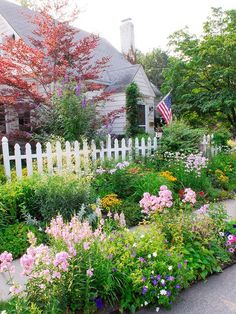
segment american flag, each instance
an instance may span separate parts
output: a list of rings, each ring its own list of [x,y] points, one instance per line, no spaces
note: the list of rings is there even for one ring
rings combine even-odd
[[[169,92],[158,104],[157,103],[156,110],[160,112],[163,118],[166,123],[167,124],[168,124],[172,121],[172,117],[171,100],[171,96]]]

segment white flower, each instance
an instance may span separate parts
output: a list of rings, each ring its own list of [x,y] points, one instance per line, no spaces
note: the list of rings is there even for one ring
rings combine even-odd
[[[224,232],[219,232],[219,235],[223,237],[224,236]]]
[[[152,269],[151,274],[154,274],[154,271]]]
[[[2,310],[0,314],[7,314],[7,311],[5,309],[3,312]]]
[[[163,278],[161,281],[162,284],[165,284],[165,280]]]
[[[136,247],[138,245],[135,243],[134,242],[133,247]]]
[[[229,240],[232,240],[233,238],[232,234],[231,236],[230,234],[228,237]]]
[[[153,254],[153,257],[157,257],[157,253],[155,251]]]
[[[141,304],[141,307],[143,307],[143,304]]]
[[[170,272],[173,268],[173,266],[169,266],[168,269]]]
[[[140,237],[140,238],[144,238],[144,234],[143,233]]]
[[[148,254],[148,258],[150,259],[151,258],[151,254]]]
[[[158,306],[156,309],[156,312],[159,312],[160,308]]]
[[[163,289],[161,290],[160,291],[161,296],[162,295],[166,295],[167,293],[167,291]]]
[[[145,300],[144,305],[147,306],[148,304],[147,300],[146,302]]]

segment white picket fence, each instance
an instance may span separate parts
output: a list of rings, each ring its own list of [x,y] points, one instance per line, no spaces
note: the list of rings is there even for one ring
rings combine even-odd
[[[213,134],[207,134],[209,135],[204,135],[202,140],[200,149],[204,155],[204,156],[208,157],[212,157],[216,155],[220,152],[222,151],[222,147],[218,146],[215,146],[213,143],[213,138],[214,138]]]
[[[25,153],[22,154],[20,145],[15,143],[14,150],[14,154],[9,154],[9,145],[7,137],[2,137],[2,144],[3,160],[6,177],[11,181],[11,175],[12,163],[14,167],[18,178],[22,177],[23,164],[26,164],[27,174],[29,176],[36,172],[40,174],[47,172],[48,174],[59,173],[59,174],[66,170],[68,172],[73,172],[79,175],[81,175],[88,172],[89,166],[91,163],[96,164],[96,160],[104,161],[105,160],[130,160],[135,157],[142,156],[142,157],[149,156],[155,151],[157,150],[158,142],[156,137],[146,139],[142,138],[141,142],[137,137],[133,142],[132,138],[127,140],[123,138],[120,142],[116,138],[113,142],[110,135],[105,142],[101,141],[99,149],[93,140],[89,146],[85,139],[81,147],[78,141],[71,143],[67,141],[63,147],[59,141],[54,145],[48,142],[46,145],[46,150],[43,152],[42,144],[38,143],[36,145],[36,153],[32,152],[31,144],[27,143],[25,146]]]

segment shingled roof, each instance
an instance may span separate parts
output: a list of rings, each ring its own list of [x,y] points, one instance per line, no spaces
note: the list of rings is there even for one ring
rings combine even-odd
[[[94,60],[99,59],[103,57],[111,57],[107,68],[102,75],[99,81],[107,85],[109,90],[118,91],[124,90],[124,88],[132,82],[140,66],[141,65],[133,65],[115,48],[105,39],[100,37],[99,45],[96,47]],[[20,37],[27,42],[29,42],[27,37],[32,36],[34,25],[27,20],[26,15],[31,15],[35,14],[32,10],[22,7],[18,5],[5,0],[0,0],[0,13],[2,16]],[[91,34],[83,30],[79,30],[76,36],[76,39],[79,40]]]

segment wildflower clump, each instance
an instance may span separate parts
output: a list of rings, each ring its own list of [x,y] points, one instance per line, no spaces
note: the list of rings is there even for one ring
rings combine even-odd
[[[159,173],[159,175],[165,178],[169,181],[172,182],[176,182],[177,180],[177,178],[172,175],[172,172],[168,171],[163,171]]]
[[[114,208],[120,205],[122,201],[116,196],[118,195],[114,193],[110,193],[112,194],[109,194],[104,197],[100,200],[100,203],[102,208],[109,211]]]
[[[147,192],[143,194],[143,197],[140,201],[140,207],[144,209],[141,211],[145,214],[149,215],[157,211],[163,211],[166,207],[168,208],[172,207],[173,203],[172,200],[173,200],[171,191],[165,186],[161,186],[158,195],[159,196],[151,195]]]

